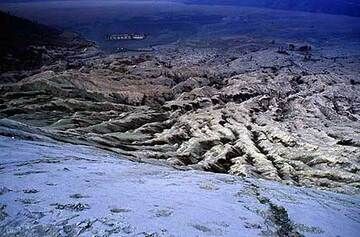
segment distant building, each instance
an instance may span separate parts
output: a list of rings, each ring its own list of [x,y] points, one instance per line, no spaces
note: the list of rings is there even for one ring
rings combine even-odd
[[[122,34],[111,34],[106,36],[106,39],[110,41],[130,40],[142,40],[146,39],[147,35],[146,34],[128,33],[124,33]]]

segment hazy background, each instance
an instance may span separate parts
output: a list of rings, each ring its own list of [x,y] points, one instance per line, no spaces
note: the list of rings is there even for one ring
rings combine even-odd
[[[223,37],[236,36],[256,37],[268,40],[299,42],[307,42],[318,46],[358,48],[360,43],[360,17],[354,17],[360,14],[359,2],[352,0],[260,0],[256,1],[244,0],[163,0],[133,0],[129,1],[121,0],[105,0],[101,1],[89,0],[77,0],[55,1],[51,0],[33,1],[18,1],[0,1],[0,9],[32,20],[41,23],[81,33],[87,38],[95,41],[103,48],[110,51],[117,47],[138,48],[147,48],[155,45],[194,40],[205,41]],[[144,41],[134,42],[106,42],[105,34],[126,32],[148,33],[150,37]]]
[[[251,0],[151,0],[159,2],[161,1],[178,2],[182,2],[188,4],[218,5],[246,6],[255,7],[263,7],[276,9],[291,10],[301,11],[316,12],[336,14],[341,14],[355,16],[360,16],[360,1],[354,0],[255,0],[257,1]],[[6,0],[0,0],[0,2],[7,3],[34,2],[34,0]],[[44,2],[55,1],[57,0],[35,0],[35,1],[40,2]],[[113,0],[98,0],[98,2],[111,1]],[[77,1],[81,1],[85,2],[88,0],[74,0]],[[75,1],[73,0],[62,0],[65,1]],[[140,0],[133,0],[133,2],[138,1],[142,1]],[[144,1],[152,1],[150,0],[141,0]]]
[[[360,16],[360,1],[354,0],[254,0],[192,0],[184,0],[184,2],[192,4],[203,4],[210,5],[208,4],[219,5],[229,5],[242,6],[263,7],[277,9],[290,10],[303,11],[323,13],[340,14],[355,16]]]

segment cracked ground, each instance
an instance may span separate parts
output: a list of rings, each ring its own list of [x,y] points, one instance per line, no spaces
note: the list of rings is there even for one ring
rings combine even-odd
[[[158,51],[150,55],[128,56],[111,55],[84,62],[82,68],[56,72],[43,67],[41,72],[17,82],[1,86],[1,116],[7,118],[0,123],[5,127],[24,126],[16,122],[34,126],[28,127],[58,140],[93,145],[114,151],[133,160],[151,161],[155,160],[175,166],[231,174],[248,177],[259,177],[302,186],[313,186],[350,193],[357,193],[359,189],[360,123],[360,107],[359,56],[329,58],[323,50],[311,49],[312,59],[306,60],[303,51],[295,49],[278,52],[280,46],[256,41],[252,42],[251,51],[245,46],[238,51],[230,47],[239,44],[237,38],[225,40],[227,51],[220,47],[207,49],[173,45],[177,50],[159,47]],[[170,59],[181,55],[177,62]],[[254,44],[260,45],[254,50]]]

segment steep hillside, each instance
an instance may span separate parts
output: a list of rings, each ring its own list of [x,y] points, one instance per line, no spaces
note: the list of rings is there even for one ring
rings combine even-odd
[[[32,22],[28,20],[14,16],[8,14],[0,11],[0,62],[0,73],[11,72],[13,74],[3,75],[0,76],[0,82],[16,81],[24,77],[23,73],[28,76],[27,71],[39,69],[43,66],[52,64],[57,61],[69,59],[70,56],[82,53],[81,51],[95,45],[91,42],[87,41],[75,34],[52,28]]]

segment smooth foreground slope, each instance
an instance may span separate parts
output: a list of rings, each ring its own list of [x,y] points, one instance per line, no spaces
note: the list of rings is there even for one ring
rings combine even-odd
[[[327,237],[338,236],[357,236],[360,226],[360,196],[351,196],[316,190],[286,186],[273,182],[241,178],[236,176],[207,173],[196,171],[179,171],[169,168],[127,161],[116,155],[88,147],[58,143],[30,134],[12,130],[14,134],[23,134],[14,138],[0,136],[0,236],[7,236],[230,236],[323,236]],[[21,140],[24,136],[31,140]]]

